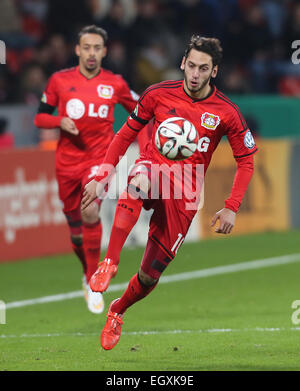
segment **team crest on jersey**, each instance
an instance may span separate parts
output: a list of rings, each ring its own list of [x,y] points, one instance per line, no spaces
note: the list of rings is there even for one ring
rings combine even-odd
[[[201,125],[207,129],[214,130],[216,129],[220,122],[220,117],[217,115],[206,112],[201,116]]]
[[[99,97],[106,99],[111,99],[114,93],[114,88],[112,86],[104,85],[99,85],[97,88],[97,90]]]

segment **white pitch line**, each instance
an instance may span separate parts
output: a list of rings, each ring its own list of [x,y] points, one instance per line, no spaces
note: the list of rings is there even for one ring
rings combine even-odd
[[[155,331],[144,331],[122,332],[122,335],[140,335],[145,336],[150,335],[183,334],[189,334],[212,333],[227,333],[250,332],[269,332],[292,331],[300,331],[300,327],[282,328],[265,328],[257,327],[255,328],[233,329],[229,328],[223,329],[209,329],[187,330],[177,330]],[[13,338],[28,338],[61,337],[92,337],[100,335],[98,333],[82,333],[79,332],[75,333],[57,333],[35,334],[23,334],[19,335],[11,334],[10,335],[0,334],[0,339]]]
[[[207,277],[215,275],[220,275],[229,273],[275,266],[288,264],[298,262],[300,262],[300,253],[296,253],[288,255],[276,257],[261,259],[251,261],[216,267],[198,270],[166,276],[162,276],[159,283],[161,284]],[[54,302],[76,298],[84,296],[82,290],[71,292],[25,300],[12,302],[6,304],[6,309],[17,308],[31,305]],[[111,285],[108,289],[107,292],[121,291],[127,288],[128,282],[124,283]]]

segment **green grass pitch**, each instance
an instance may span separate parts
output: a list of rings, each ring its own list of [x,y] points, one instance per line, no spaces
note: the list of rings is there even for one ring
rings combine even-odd
[[[291,319],[294,310],[290,307],[295,300],[300,300],[300,231],[270,233],[206,240],[196,243],[184,243],[176,258],[165,271],[165,276],[291,254],[299,254],[299,262],[215,275],[160,284],[150,295],[130,308],[125,315],[121,341],[112,351],[103,351],[100,346],[100,333],[105,322],[105,312],[99,316],[89,313],[82,297],[54,302],[7,309],[6,314],[6,324],[0,324],[0,370],[70,371],[182,371],[248,371],[273,370],[279,371],[300,369],[300,331]],[[0,299],[6,303],[81,290],[81,267],[74,255],[66,255],[20,262],[0,264]],[[144,249],[124,249],[117,277],[111,281],[111,285],[126,283],[138,269]],[[105,293],[106,308],[112,299],[120,296],[123,290]]]

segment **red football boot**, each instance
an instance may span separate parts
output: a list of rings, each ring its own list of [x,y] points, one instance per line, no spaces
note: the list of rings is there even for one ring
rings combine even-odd
[[[108,310],[106,323],[102,331],[101,336],[101,345],[103,349],[107,350],[111,350],[119,341],[121,334],[121,328],[123,323],[122,318],[123,318],[123,314],[119,314],[111,311],[111,308],[114,303],[120,299],[116,299],[111,302],[111,303]]]
[[[91,290],[95,292],[103,292],[108,288],[111,278],[115,277],[117,273],[118,269],[118,265],[116,265],[112,263],[112,259],[108,258],[105,258],[100,264],[99,262],[99,266],[96,272],[91,277],[89,282]]]

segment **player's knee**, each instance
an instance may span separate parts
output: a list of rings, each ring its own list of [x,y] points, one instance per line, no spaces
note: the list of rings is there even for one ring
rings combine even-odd
[[[137,174],[134,178],[132,178],[128,186],[128,192],[132,192],[137,193],[132,195],[138,195],[142,198],[145,198],[148,193],[150,189],[150,182],[149,178],[145,175],[141,174]]]
[[[82,233],[82,221],[81,214],[79,209],[75,209],[75,210],[67,212],[65,212],[65,214],[69,227],[71,236],[71,240],[73,238],[80,237]]]
[[[143,285],[147,286],[151,286],[155,284],[159,280],[154,278],[142,271],[142,269],[140,269],[139,272],[138,277],[139,275],[139,279]]]
[[[96,202],[92,202],[88,207],[83,210],[82,211],[82,219],[85,223],[89,223],[91,224],[97,222],[99,219],[99,206]]]

